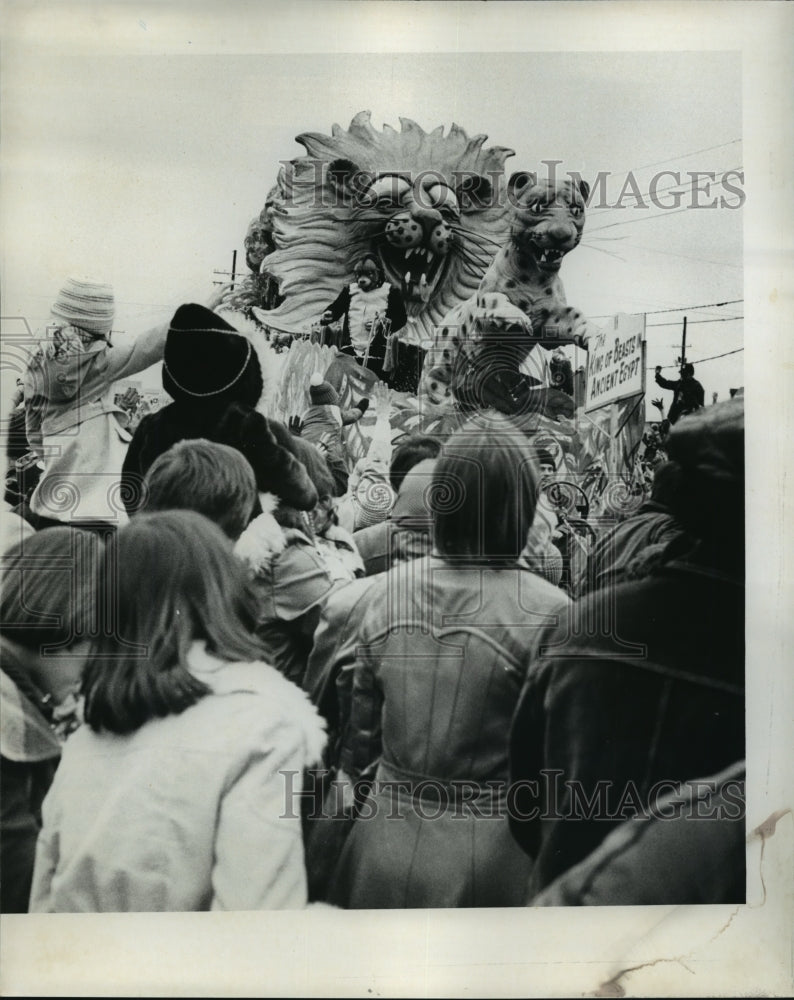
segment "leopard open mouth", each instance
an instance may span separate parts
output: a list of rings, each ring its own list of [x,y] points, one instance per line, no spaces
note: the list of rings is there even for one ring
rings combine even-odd
[[[539,254],[536,258],[539,264],[548,265],[559,265],[562,259],[565,255],[566,251],[553,249],[553,248],[541,249]]]
[[[562,261],[568,250],[549,247],[543,247],[533,244],[531,248],[531,252],[538,267],[542,270],[556,272],[560,268]]]
[[[388,245],[380,247],[380,256],[388,281],[400,289],[406,303],[427,303],[442,278],[446,257],[435,253],[426,247],[411,247],[404,249]]]

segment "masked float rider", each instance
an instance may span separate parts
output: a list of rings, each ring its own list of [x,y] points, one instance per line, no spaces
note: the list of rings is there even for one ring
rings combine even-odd
[[[400,291],[384,280],[383,271],[376,257],[367,254],[359,260],[354,270],[355,280],[344,288],[322,315],[321,321],[326,324],[342,319],[342,332],[339,347],[342,352],[354,356],[363,365],[384,381],[388,380],[383,370],[387,344],[386,328],[383,321],[389,321],[388,333],[394,334],[405,326],[407,319],[404,303]]]

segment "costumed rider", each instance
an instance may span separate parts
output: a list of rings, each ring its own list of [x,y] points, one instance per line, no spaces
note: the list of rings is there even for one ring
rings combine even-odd
[[[322,313],[321,322],[327,324],[342,319],[342,330],[339,348],[343,353],[351,355],[361,364],[382,380],[389,381],[389,372],[393,370],[394,358],[387,358],[387,347],[395,345],[390,338],[405,326],[407,319],[404,303],[400,291],[384,280],[383,270],[378,259],[372,255],[365,255],[357,263],[354,270],[356,280],[344,288],[333,303]]]
[[[660,387],[675,392],[667,417],[670,425],[675,424],[681,416],[693,413],[704,407],[705,399],[703,386],[694,377],[694,366],[690,363],[684,363],[680,370],[680,379],[675,381],[664,378],[661,374],[662,366],[655,366],[655,381]],[[661,410],[656,400],[654,404]]]

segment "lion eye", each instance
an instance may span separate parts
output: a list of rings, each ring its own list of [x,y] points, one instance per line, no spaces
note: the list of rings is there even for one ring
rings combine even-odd
[[[581,206],[577,205],[570,205],[570,212],[573,217],[578,217],[582,215],[582,210]]]
[[[535,214],[541,214],[545,208],[544,204],[538,201],[533,201],[528,205],[528,209],[530,213]]]
[[[450,187],[445,184],[439,183],[434,183],[427,188],[423,194],[426,199],[427,204],[435,208],[446,218],[453,218],[459,214],[458,200],[455,193]]]
[[[401,207],[400,202],[392,197],[390,196],[382,196],[376,200],[376,207],[381,210],[388,211],[395,210]]]
[[[403,178],[397,175],[385,175],[376,179],[371,185],[368,191],[369,198],[374,202],[378,209],[385,210],[392,210],[400,207],[406,194],[410,191],[410,184]]]

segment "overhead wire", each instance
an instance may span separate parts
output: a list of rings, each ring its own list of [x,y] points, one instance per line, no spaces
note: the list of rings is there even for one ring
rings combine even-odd
[[[700,325],[710,323],[714,323],[725,322],[744,319],[743,315],[742,315],[719,318],[713,318],[697,320],[689,320],[687,325]],[[655,328],[677,326],[681,325],[678,323],[656,323],[654,324],[647,324],[647,328]]]
[[[701,263],[707,263],[722,267],[728,267],[743,270],[743,265],[739,264],[735,264],[723,261],[718,261],[707,258],[693,256],[655,248],[643,246],[631,243],[625,243],[624,247],[638,249],[642,251],[680,258]]]
[[[673,162],[679,159],[684,159],[691,156],[743,142],[741,137],[719,144],[710,146],[687,153],[677,155],[668,159],[651,163],[635,168],[637,170],[647,169],[651,167],[662,165],[666,163]]]
[[[737,353],[743,352],[745,348],[741,347],[727,352],[705,358],[692,360],[692,364],[701,364]],[[656,366],[663,369],[674,368],[679,368],[680,364],[668,364],[670,365],[649,366],[645,369],[649,371],[655,370]]]
[[[741,298],[739,299],[696,305],[689,305],[665,308],[654,310],[643,310],[645,315],[656,315],[674,312],[684,312],[715,308],[743,303],[745,299]],[[592,319],[607,319],[612,318],[613,313],[589,317]]]
[[[743,165],[731,168],[723,168],[707,173],[716,175],[708,183],[718,187],[724,186],[724,175],[732,173],[737,174],[743,170]],[[688,187],[692,187],[696,182],[693,177],[691,184],[679,179],[676,183],[654,189],[653,197],[677,189],[683,189],[678,192],[683,196]],[[605,212],[614,210],[617,206],[604,205],[606,206],[597,206],[587,211],[590,216]],[[640,200],[651,199],[651,194],[650,190],[639,192]],[[621,191],[618,201],[628,196]],[[636,198],[635,192],[630,192],[631,196]],[[699,189],[700,193],[707,194],[707,192]],[[706,177],[706,172],[698,172]],[[656,206],[662,208],[666,206]]]

